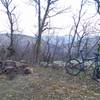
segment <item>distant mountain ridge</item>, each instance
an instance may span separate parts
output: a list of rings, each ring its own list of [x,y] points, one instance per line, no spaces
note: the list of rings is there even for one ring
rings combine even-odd
[[[25,35],[19,34],[14,34],[14,41],[16,41],[23,44],[27,44],[29,41],[30,43],[31,44],[36,41],[35,40],[33,37]],[[0,44],[5,45],[9,45],[10,41],[10,34],[0,34]]]
[[[50,40],[50,45],[53,45],[50,47],[54,47],[58,41],[59,47],[60,45],[63,50],[62,43],[65,45],[67,45],[69,41],[69,37],[67,36],[50,36],[44,35],[46,36],[42,36],[42,44],[45,44],[48,40],[49,38]],[[28,42],[31,46],[35,44],[36,40],[37,39],[33,36],[34,37],[30,36],[29,36],[21,34],[14,34],[14,39],[17,43],[18,42],[19,45],[23,47],[24,45],[24,48],[26,44],[27,46]],[[9,33],[8,35],[6,34],[0,34],[0,45],[9,45],[10,41],[9,35],[10,37]],[[100,37],[98,36],[94,36],[96,37],[88,37],[88,39],[89,43],[93,45],[95,42],[96,41],[100,39]],[[84,38],[83,41],[84,42],[87,38]]]

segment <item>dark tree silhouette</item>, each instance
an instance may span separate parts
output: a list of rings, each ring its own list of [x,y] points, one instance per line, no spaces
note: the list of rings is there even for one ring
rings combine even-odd
[[[96,2],[97,6],[97,11],[100,15],[100,0],[93,0]]]
[[[10,44],[9,45],[8,48],[7,48],[9,52],[8,52],[8,55],[7,55],[8,57],[11,58],[11,56],[13,56],[15,52],[15,49],[14,49],[14,31],[15,31],[15,26],[16,26],[17,19],[15,14],[14,12],[16,8],[16,6],[13,5],[13,0],[0,0],[1,4],[4,6],[5,9],[5,11],[8,18],[9,24],[10,25],[10,28],[9,28],[10,29],[10,34],[7,35],[9,36],[10,39]],[[13,5],[13,6],[12,5]]]
[[[40,0],[32,0],[36,3],[37,7],[36,5],[37,9],[38,17],[38,32],[36,36],[37,38],[36,39],[35,52],[35,56],[36,62],[39,62],[40,51],[41,47],[41,42],[42,34],[45,30],[49,29],[48,25],[49,21],[48,23],[47,19],[55,16],[62,13],[66,10],[68,10],[68,8],[62,9],[58,11],[55,12],[54,10],[55,8],[55,4],[60,0],[45,0],[45,5],[42,5],[42,2],[44,1]],[[49,14],[52,12],[50,11],[54,11],[53,15]]]

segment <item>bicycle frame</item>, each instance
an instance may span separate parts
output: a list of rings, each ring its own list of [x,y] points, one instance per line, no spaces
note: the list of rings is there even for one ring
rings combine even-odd
[[[95,59],[95,57],[91,58],[86,58],[88,59],[84,58],[83,54],[83,50],[80,50],[79,52],[81,61],[80,64],[80,69],[81,71],[85,71],[85,64],[84,66],[85,60],[91,60]]]
[[[82,52],[83,54],[83,50],[80,50],[80,56],[82,61],[81,64],[80,68],[81,66],[81,70],[84,70],[84,58]]]

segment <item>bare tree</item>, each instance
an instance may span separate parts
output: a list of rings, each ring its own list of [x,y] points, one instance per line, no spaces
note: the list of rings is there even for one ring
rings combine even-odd
[[[7,35],[10,37],[10,43],[8,47],[8,52],[9,50],[8,55],[9,59],[10,58],[14,55],[15,51],[14,46],[14,32],[16,31],[17,27],[17,20],[16,16],[14,12],[16,8],[17,7],[13,4],[13,0],[0,0],[1,3],[4,7],[6,11],[5,11],[8,18],[9,23],[10,27],[9,26],[10,32],[11,33]],[[12,5],[13,5],[13,6],[12,7]],[[15,29],[15,27],[16,27],[16,28]]]
[[[41,40],[42,34],[46,29],[50,29],[48,26],[48,20],[47,22],[48,18],[49,18],[53,17],[64,12],[64,11],[68,9],[68,8],[63,9],[59,11],[53,13],[53,15],[51,15],[51,11],[54,11],[55,7],[55,4],[60,0],[44,0],[46,1],[38,0],[34,0],[37,6],[38,18],[38,34],[35,36],[37,37],[36,41],[35,50],[35,54],[36,62],[38,62],[39,58],[38,60],[41,46]],[[43,7],[42,2],[44,2],[44,6]]]
[[[84,14],[86,13],[84,11],[83,13],[83,8],[86,3],[87,0],[81,0],[80,8],[78,13],[78,17],[76,19],[74,15],[73,17],[74,25],[72,26],[70,31],[69,34],[69,42],[68,49],[68,53],[67,57],[68,55],[70,59],[71,57],[72,49],[75,44],[77,38],[78,42],[79,40],[78,47],[76,48],[80,49],[80,47],[82,40],[86,34],[86,31],[84,31],[85,28],[82,29],[81,32],[83,31],[82,35],[80,37],[80,28],[79,28],[81,23],[81,19],[82,19]],[[75,33],[72,33],[73,32]],[[72,34],[73,34],[73,35],[72,36]]]
[[[43,61],[47,62],[48,64],[50,62],[51,54],[50,50],[51,51],[50,41],[51,43],[51,37],[49,35],[46,39],[45,43],[43,47],[44,47],[43,50],[42,57],[43,55]]]

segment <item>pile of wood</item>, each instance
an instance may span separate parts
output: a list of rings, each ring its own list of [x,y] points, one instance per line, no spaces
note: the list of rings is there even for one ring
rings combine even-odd
[[[8,60],[4,61],[0,61],[0,74],[6,74],[8,76],[13,77],[17,74],[31,74],[32,73],[32,69],[26,62],[22,61],[19,62],[11,60]]]

